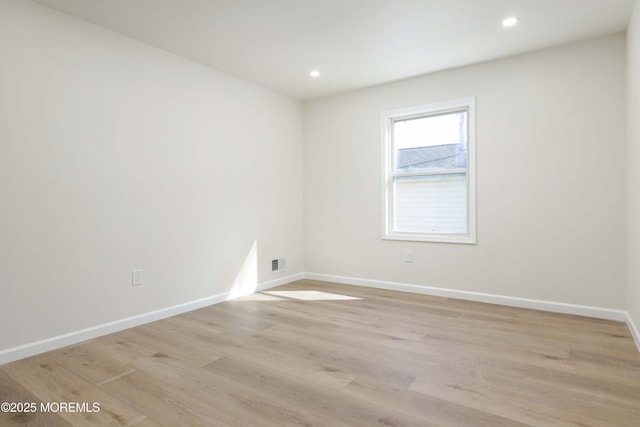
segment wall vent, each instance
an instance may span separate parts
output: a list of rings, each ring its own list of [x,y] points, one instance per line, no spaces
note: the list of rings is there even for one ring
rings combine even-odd
[[[271,272],[274,273],[284,271],[284,270],[286,266],[286,262],[285,258],[279,258],[275,259],[271,259]]]

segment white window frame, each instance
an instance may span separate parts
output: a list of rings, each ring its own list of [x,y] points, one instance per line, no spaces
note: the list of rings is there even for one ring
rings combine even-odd
[[[382,239],[395,240],[470,244],[476,244],[476,193],[475,152],[476,148],[475,133],[475,96],[447,101],[386,111],[381,113],[382,129],[382,157],[383,165],[382,200],[383,204],[382,209],[383,214]],[[394,167],[393,124],[397,121],[430,116],[467,109],[467,157],[466,179],[467,191],[467,234],[445,233],[400,232],[393,229],[395,208],[394,193],[394,177],[415,175],[419,176],[436,175],[443,174],[442,170],[435,173],[430,172],[403,174],[396,173]],[[450,170],[443,173],[460,173],[460,170]]]

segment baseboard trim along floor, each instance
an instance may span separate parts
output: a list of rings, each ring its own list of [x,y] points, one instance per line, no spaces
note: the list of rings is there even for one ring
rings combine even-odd
[[[384,281],[350,277],[308,272],[303,274],[305,279],[324,281],[335,283],[369,287],[390,290],[451,298],[538,310],[618,321],[626,323],[633,337],[639,352],[640,352],[640,332],[630,315],[627,311],[622,310],[557,302],[474,292],[396,282]]]
[[[299,280],[306,279],[406,292],[524,308],[624,322],[626,322],[640,352],[640,333],[628,312],[621,310],[506,296],[402,283],[306,272],[290,275],[258,284],[254,291],[257,292]],[[191,311],[241,296],[230,291],[219,294],[138,315],[30,343],[0,351],[0,365],[116,332]]]
[[[626,318],[625,320],[628,327],[634,340],[639,352],[640,352],[640,331],[631,317],[629,313],[627,313]]]
[[[227,292],[180,304],[160,309],[134,316],[98,325],[92,327],[45,339],[0,351],[0,365],[49,351],[61,348],[81,342],[130,328],[181,314],[195,310],[234,298],[239,297],[252,292],[234,293],[231,290]],[[302,272],[258,284],[253,292],[258,292],[305,278]]]

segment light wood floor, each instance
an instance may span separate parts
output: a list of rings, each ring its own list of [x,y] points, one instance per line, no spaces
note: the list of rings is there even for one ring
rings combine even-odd
[[[0,402],[99,402],[101,412],[50,414],[0,413],[0,426],[68,426],[112,425],[117,426],[518,426],[640,426],[640,358],[626,325],[621,323],[419,295],[309,281],[299,282],[125,331],[0,367]]]

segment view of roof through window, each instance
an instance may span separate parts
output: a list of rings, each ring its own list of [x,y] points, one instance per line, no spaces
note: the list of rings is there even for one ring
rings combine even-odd
[[[394,147],[396,151],[396,171],[401,173],[440,169],[463,169],[467,167],[466,142],[466,111],[458,111],[450,113],[395,121],[394,126]]]

